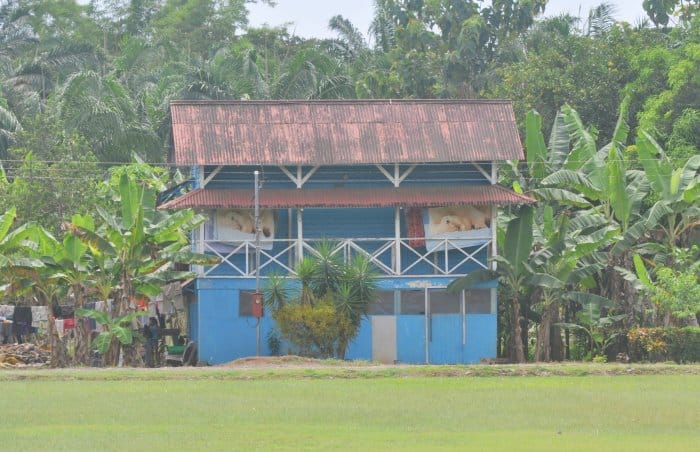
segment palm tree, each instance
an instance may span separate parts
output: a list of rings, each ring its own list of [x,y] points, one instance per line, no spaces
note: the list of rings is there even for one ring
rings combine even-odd
[[[8,99],[15,107],[15,111],[20,111],[27,114],[35,114],[45,111],[48,99],[64,79],[86,67],[93,66],[98,66],[99,58],[94,48],[89,44],[65,43],[53,44],[38,49],[31,55],[27,55],[5,80]]]
[[[161,152],[159,140],[147,118],[137,110],[129,94],[117,79],[111,76],[104,77],[93,71],[83,71],[72,74],[57,92],[56,115],[61,119],[68,130],[76,130],[88,140],[99,159],[105,162],[125,162],[130,160],[134,152],[144,153],[149,159],[160,160]]]
[[[271,84],[270,92],[272,98],[283,99],[317,99],[350,98],[354,97],[354,88],[351,78],[347,76],[343,65],[336,59],[324,52],[314,48],[306,48],[298,51],[292,58],[285,62],[278,77]]]
[[[21,124],[11,110],[0,105],[0,160],[5,160],[8,156],[8,150],[15,140],[16,133],[21,130]]]

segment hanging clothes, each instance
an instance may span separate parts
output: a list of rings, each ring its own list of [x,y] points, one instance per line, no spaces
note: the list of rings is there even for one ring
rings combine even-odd
[[[55,319],[55,327],[57,335],[62,339],[64,335],[65,330],[64,329],[64,320],[62,319]]]
[[[13,305],[0,305],[0,317],[6,317],[4,318],[12,317],[14,313],[15,306]]]
[[[48,320],[48,307],[44,306],[31,306],[32,316],[32,327],[39,328],[45,328],[45,324]]]
[[[406,214],[407,231],[409,238],[409,246],[415,248],[424,247],[426,243],[425,240],[425,229],[423,220],[422,209],[417,207],[411,207],[407,209]]]
[[[14,312],[13,320],[14,334],[19,344],[23,342],[23,337],[30,335],[32,326],[32,311],[30,306],[16,306]]]

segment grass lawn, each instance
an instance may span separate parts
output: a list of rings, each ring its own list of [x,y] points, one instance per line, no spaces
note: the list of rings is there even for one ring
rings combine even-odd
[[[174,372],[159,370],[127,371],[58,371],[46,374],[0,372],[3,413],[0,429],[0,450],[348,450],[661,450],[665,451],[696,450],[700,441],[700,377],[696,375],[550,376],[500,377],[434,377],[423,375],[342,378],[343,370],[326,371],[304,379],[304,371],[276,371],[240,373],[210,369]]]

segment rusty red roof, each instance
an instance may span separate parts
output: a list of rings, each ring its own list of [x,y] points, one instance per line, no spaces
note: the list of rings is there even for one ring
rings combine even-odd
[[[484,161],[522,159],[523,153],[511,102],[499,100],[334,100],[330,101],[177,101],[171,103],[173,142],[171,161],[178,165],[318,165]]]
[[[427,207],[464,204],[478,205],[501,204],[519,204],[535,202],[530,198],[497,185],[438,187],[434,186],[410,187],[303,189],[264,189],[260,191],[259,205],[264,208],[347,207],[387,207],[394,206],[417,207]],[[214,189],[200,188],[161,205],[159,209],[194,208],[254,208],[254,193],[252,189]]]

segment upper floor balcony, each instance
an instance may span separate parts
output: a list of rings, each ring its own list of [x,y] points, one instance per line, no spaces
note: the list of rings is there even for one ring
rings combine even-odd
[[[261,241],[259,249],[259,273],[256,264],[256,242],[252,240],[222,242],[217,240],[207,240],[196,243],[198,250],[219,257],[221,261],[218,265],[209,267],[197,267],[195,271],[199,277],[222,278],[254,278],[258,272],[262,277],[273,273],[287,275],[296,275],[295,266],[303,257],[318,255],[317,246],[324,242],[332,247],[332,253],[345,263],[349,262],[355,255],[363,255],[371,262],[381,277],[460,276],[480,268],[488,268],[488,259],[493,251],[493,241],[489,231],[485,230],[468,238],[446,238],[426,240],[422,238],[343,238],[321,239],[277,239]]]

